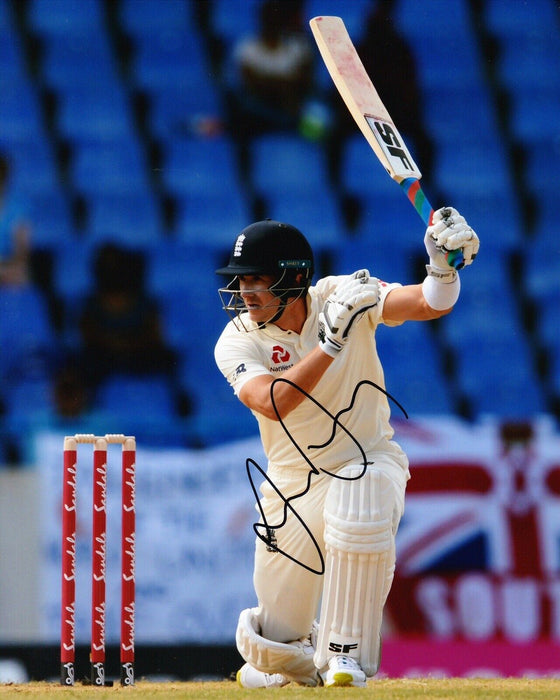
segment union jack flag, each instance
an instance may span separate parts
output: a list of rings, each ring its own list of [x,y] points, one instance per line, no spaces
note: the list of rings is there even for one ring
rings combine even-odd
[[[430,634],[449,637],[473,634],[483,636],[517,634],[525,637],[560,636],[560,456],[557,439],[551,444],[536,440],[531,424],[508,424],[498,426],[493,436],[482,436],[473,431],[457,449],[441,449],[441,435],[413,426],[407,429],[403,443],[410,442],[411,478],[407,491],[406,507],[397,538],[397,564],[394,583],[387,604],[387,612],[395,630],[401,633]],[[520,632],[519,623],[507,621],[516,614],[534,621]],[[493,616],[493,623],[484,624],[483,616]],[[468,610],[479,619],[468,620]]]

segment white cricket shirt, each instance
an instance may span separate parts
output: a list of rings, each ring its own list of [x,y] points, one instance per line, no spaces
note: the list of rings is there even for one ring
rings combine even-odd
[[[312,400],[306,399],[285,418],[284,425],[253,411],[258,422],[262,443],[270,465],[278,467],[304,468],[309,471],[309,460],[315,468],[335,470],[353,461],[364,461],[359,445],[366,454],[379,451],[392,454],[407,469],[407,460],[399,446],[391,440],[393,432],[389,422],[390,412],[388,400],[380,390],[367,384],[359,385],[365,380],[385,389],[383,370],[376,350],[375,329],[382,320],[383,305],[388,291],[401,285],[380,283],[380,302],[368,311],[354,327],[346,345],[322,377],[312,393]],[[233,320],[229,322],[217,342],[215,349],[216,363],[237,395],[248,380],[263,374],[269,374],[280,379],[285,372],[318,345],[319,314],[327,298],[343,278],[331,276],[322,279],[309,289],[307,299],[308,316],[301,333],[282,330],[271,323],[262,328],[249,321],[243,321],[251,331],[240,330]],[[341,423],[352,436],[340,427],[332,417],[340,414]]]

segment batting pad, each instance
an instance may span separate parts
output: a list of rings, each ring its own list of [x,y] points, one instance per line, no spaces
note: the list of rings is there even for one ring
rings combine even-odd
[[[338,654],[352,657],[358,662],[369,678],[378,671],[381,642],[380,635],[383,609],[392,582],[395,564],[395,552],[393,526],[393,516],[396,506],[395,488],[388,476],[372,468],[358,478],[363,471],[362,465],[350,465],[339,474],[345,479],[334,478],[327,495],[325,506],[325,524],[326,564],[315,665],[322,672],[331,657]]]
[[[272,641],[261,636],[257,616],[258,608],[249,608],[242,611],[239,618],[236,634],[236,642],[238,650],[243,659],[257,669],[266,673],[280,673],[290,680],[309,686],[316,686],[318,680],[313,658],[314,649],[309,639],[284,643]]]

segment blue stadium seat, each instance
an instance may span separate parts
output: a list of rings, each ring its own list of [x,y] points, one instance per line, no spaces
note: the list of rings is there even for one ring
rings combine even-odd
[[[216,128],[220,129],[219,123],[222,118],[223,109],[218,89],[212,81],[206,79],[190,86],[188,90],[183,89],[183,84],[152,90],[150,94],[149,119],[149,126],[151,134],[159,141],[171,140],[204,128],[203,120],[218,120]]]
[[[443,337],[462,357],[462,351],[474,343],[497,336],[505,339],[517,336],[523,332],[519,310],[516,305],[516,296],[508,271],[507,251],[489,241],[482,249],[475,263],[461,273],[461,295],[451,314],[440,320]]]
[[[94,285],[93,268],[93,259],[96,248],[88,241],[87,237],[74,235],[58,252],[54,260],[53,281],[55,290],[65,305],[70,321],[75,320],[75,312],[80,306],[85,296],[92,290]]]
[[[536,306],[537,332],[539,344],[549,350],[551,354],[554,358],[560,358],[560,278],[556,276],[556,284],[547,294],[540,297]],[[559,269],[555,271],[557,276],[560,271],[560,265]]]
[[[384,368],[386,389],[404,408],[410,417],[419,414],[434,414],[449,413],[453,411],[451,396],[451,389],[444,374],[441,358],[429,327],[423,323],[408,322],[396,328],[380,327],[375,335],[379,355]],[[400,409],[391,402],[391,409],[394,415],[401,415]]]
[[[143,154],[135,139],[129,139],[97,143],[93,142],[76,144],[70,169],[72,182],[77,191],[87,196],[100,193],[123,194],[127,193],[150,192],[150,186],[147,169]]]
[[[173,395],[168,377],[154,375],[146,376],[122,375],[118,374],[111,377],[104,381],[97,394],[97,406],[106,412],[125,417],[131,413],[131,408],[134,407],[134,413],[139,421],[149,419],[157,420],[174,418],[175,412]]]
[[[262,0],[216,0],[213,4],[210,19],[210,26],[213,33],[224,42],[230,46],[242,37],[255,35],[259,28],[259,10]]]
[[[482,3],[483,19],[486,29],[499,38],[508,37],[516,37],[527,34],[537,34],[551,27],[556,27],[558,22],[557,9],[554,2],[547,0],[531,0],[531,2],[511,2],[507,0],[486,0]]]
[[[118,80],[118,75],[115,58],[109,43],[107,34],[89,29],[76,34],[63,33],[59,36],[50,37],[45,40],[40,68],[40,78],[48,87],[58,91],[64,91],[82,87],[86,87],[92,92]]]
[[[53,191],[58,187],[58,174],[56,160],[51,143],[41,131],[30,133],[24,138],[13,142],[6,149],[10,155],[13,166],[13,185],[15,189],[25,193],[27,197],[32,197]]]
[[[38,97],[29,82],[14,82],[7,86],[0,100],[0,138],[8,142],[21,142],[27,139],[43,135],[43,126],[42,115]]]
[[[202,243],[214,249],[230,249],[236,235],[253,219],[248,201],[245,195],[236,184],[232,184],[226,193],[220,187],[216,190],[210,187],[207,192],[183,193],[178,193],[177,202],[177,220],[174,234],[181,242],[190,243]]]
[[[510,418],[530,418],[547,410],[542,390],[535,372],[525,335],[510,336],[504,339],[497,332],[494,338],[477,339],[476,352],[470,351],[462,353],[457,366],[458,383],[472,402],[477,416],[491,413]]]
[[[149,92],[181,86],[186,90],[190,90],[192,85],[202,85],[209,80],[209,68],[201,36],[176,27],[174,31],[163,29],[158,32],[153,31],[145,36],[135,37],[131,67],[131,79],[135,86]]]
[[[251,144],[251,175],[254,187],[265,196],[270,193],[305,190],[311,198],[319,192],[329,191],[330,186],[324,150],[320,144],[310,142],[295,134],[268,134],[254,138]]]
[[[560,34],[556,23],[540,28],[537,32],[528,30],[526,25],[520,26],[514,34],[503,36],[499,42],[499,49],[496,61],[496,72],[500,81],[511,93],[513,97],[524,90],[549,89],[552,84],[557,83],[557,70],[560,60]]]
[[[0,378],[12,382],[18,380],[43,378],[51,356],[56,350],[56,340],[45,299],[37,288],[30,285],[25,287],[0,286]]]
[[[146,284],[151,293],[164,303],[172,297],[179,297],[187,307],[197,300],[198,296],[210,296],[218,306],[219,300],[216,292],[219,280],[214,271],[221,265],[221,260],[214,250],[203,241],[196,244],[189,244],[176,239],[161,240],[159,245],[155,247],[148,258]]]
[[[32,243],[34,249],[49,250],[58,255],[62,248],[71,242],[75,234],[68,198],[60,188],[54,188],[49,190],[45,189],[35,193],[30,198],[30,207],[32,226]]]
[[[470,23],[470,12],[468,0],[446,0],[443,8],[440,0],[423,0],[421,4],[413,0],[399,0],[395,4],[395,17],[399,28],[407,35],[431,44],[425,40],[434,33],[434,25],[438,25],[438,18],[444,9],[446,26],[452,26],[454,31],[463,36],[471,30]]]
[[[184,138],[171,141],[165,144],[163,150],[163,167],[162,178],[164,185],[169,192],[175,195],[184,196],[214,192],[219,193],[226,197],[230,191],[240,188],[234,146],[233,142],[227,136],[214,139]]]
[[[108,240],[121,243],[134,248],[140,248],[146,250],[157,246],[163,235],[163,228],[158,204],[149,191],[143,188],[137,191],[118,193],[111,191],[91,194],[88,198],[88,220],[85,233],[91,242],[95,243]]]
[[[414,259],[412,255],[393,243],[390,239],[376,238],[374,237],[366,239],[356,237],[340,245],[335,261],[333,273],[338,275],[347,274],[363,268],[369,269],[371,275],[389,283],[398,282],[404,284],[414,284],[420,281],[414,278]]]
[[[191,32],[197,30],[193,15],[194,3],[190,0],[166,0],[162,2],[158,0],[121,0],[119,7],[119,19],[122,29],[134,39],[148,36],[154,32],[167,31],[174,32],[179,29],[185,32]]]
[[[512,95],[510,120],[511,132],[514,138],[530,149],[534,144],[543,143],[552,145],[560,142],[560,125],[558,121],[558,113],[560,106],[560,80],[557,79],[547,87],[532,88],[527,87],[522,90],[516,90]],[[560,53],[556,64],[560,67]]]
[[[453,33],[442,32],[438,34],[437,41],[426,41],[426,34],[409,35],[412,51],[416,58],[418,80],[424,88],[435,88],[450,85],[476,86],[484,75],[477,43],[469,26],[453,25]]]
[[[27,21],[32,32],[42,35],[55,35],[66,36],[77,33],[87,34],[96,30],[104,30],[104,6],[102,0],[64,0],[30,0],[27,10]]]
[[[57,127],[63,137],[73,143],[78,142],[131,140],[134,136],[134,129],[132,113],[124,90],[116,82],[107,83],[103,82],[93,88],[86,83],[59,94],[57,113]]]
[[[313,248],[318,254],[320,250],[334,251],[340,246],[348,242],[345,226],[337,197],[329,190],[319,190],[311,196],[304,190],[299,191],[290,191],[268,192],[266,213],[269,218],[290,223],[300,229],[309,240]]]
[[[542,300],[555,294],[560,288],[560,258],[557,254],[557,229],[555,225],[547,231],[548,235],[540,234],[527,247],[524,258],[525,264],[525,277],[524,282],[526,291],[535,303],[540,304]]]
[[[0,11],[0,85],[4,87],[6,84],[25,81],[27,78],[27,74],[23,56],[23,49],[19,36],[16,32],[11,24],[11,18],[7,14],[7,6],[3,6],[6,8],[4,12]]]
[[[443,204],[450,203],[463,215],[475,231],[481,232],[483,237],[488,225],[488,220],[493,220],[492,233],[492,245],[499,245],[508,250],[519,250],[524,243],[524,233],[522,228],[519,202],[513,190],[471,192],[446,188],[447,199]],[[485,254],[486,241],[484,241],[481,256]],[[494,216],[499,212],[499,217]]]
[[[445,145],[441,143],[438,149],[432,174],[432,180],[440,190],[451,194],[461,191],[466,194],[473,194],[506,193],[512,189],[512,184],[509,163],[502,143],[493,139],[491,134],[489,139],[481,140],[477,143],[461,142]]]
[[[344,145],[341,164],[342,184],[345,190],[361,198],[380,197],[396,198],[401,195],[399,186],[388,177],[386,172],[377,159],[371,148],[360,133],[357,131],[346,140]]]
[[[560,143],[553,141],[534,142],[526,151],[526,161],[524,174],[528,189],[535,195],[538,200],[555,199],[558,191],[557,184],[560,180]]]
[[[441,84],[432,85],[423,89],[423,111],[425,123],[437,144],[451,144],[475,142],[481,139],[488,140],[494,137],[499,139],[498,124],[493,103],[490,92],[481,81],[467,85],[455,84],[447,85],[443,89]],[[462,105],[463,109],[442,109],[442,100],[455,105]],[[422,170],[422,163],[418,164]]]

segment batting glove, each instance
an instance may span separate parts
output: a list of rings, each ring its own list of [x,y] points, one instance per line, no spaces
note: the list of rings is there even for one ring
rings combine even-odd
[[[356,272],[340,284],[337,288],[327,299],[319,316],[319,345],[324,352],[333,358],[337,356],[347,342],[351,330],[367,310],[377,305],[379,298],[379,280],[369,276],[369,271],[364,269]]]
[[[435,211],[432,218],[432,223],[426,230],[424,241],[430,260],[430,264],[427,268],[429,274],[439,279],[443,282],[455,280],[456,274],[455,267],[453,263],[456,251],[462,254],[463,262],[456,269],[472,264],[479,250],[479,239],[477,235],[455,208],[445,207]]]

